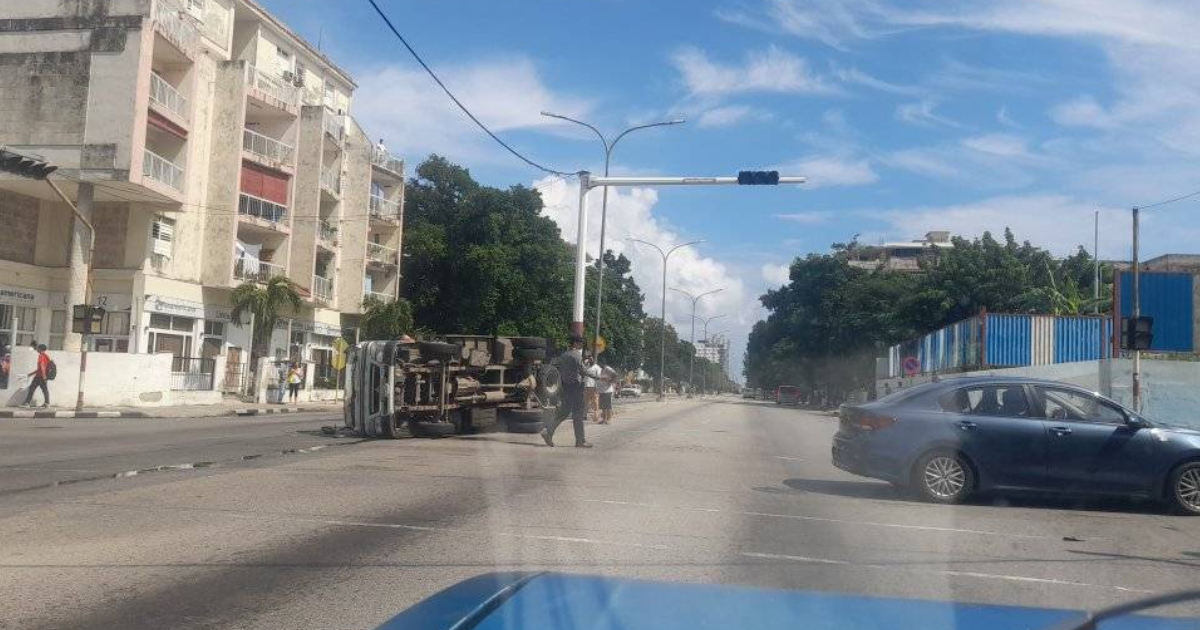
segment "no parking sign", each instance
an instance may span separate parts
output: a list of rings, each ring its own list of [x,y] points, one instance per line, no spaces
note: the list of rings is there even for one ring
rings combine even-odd
[[[920,373],[921,365],[919,358],[914,356],[908,356],[910,357],[905,357],[902,363],[903,370],[906,376],[914,376]]]

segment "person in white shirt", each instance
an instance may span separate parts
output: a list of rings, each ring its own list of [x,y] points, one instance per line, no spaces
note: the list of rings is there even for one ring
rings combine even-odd
[[[590,355],[585,354],[584,363],[585,370],[583,380],[587,413],[593,422],[599,422],[599,412],[597,382],[595,377],[599,372],[599,368],[594,363]]]
[[[612,418],[613,410],[612,406],[614,393],[619,376],[615,369],[605,364],[601,364],[601,375],[598,383],[600,419],[599,424],[610,424]]]

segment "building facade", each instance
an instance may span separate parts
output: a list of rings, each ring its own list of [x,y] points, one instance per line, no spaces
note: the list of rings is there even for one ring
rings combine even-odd
[[[868,245],[861,245],[849,253],[848,265],[852,267],[870,270],[884,269],[892,271],[919,273],[922,269],[921,262],[935,263],[941,250],[953,248],[950,231],[929,231],[924,238],[910,241],[886,242],[876,246]]]
[[[0,344],[44,341],[53,349],[78,350],[82,338],[70,332],[70,305],[91,302],[106,309],[100,333],[86,339],[92,352],[172,353],[179,371],[220,356],[232,381],[247,362],[252,344],[250,321],[231,321],[231,293],[239,284],[285,275],[303,296],[303,308],[286,314],[268,343],[271,355],[313,361],[326,382],[335,339],[356,324],[366,298],[393,300],[398,292],[405,164],[371,139],[350,115],[354,84],[352,77],[251,0],[27,0],[6,6],[0,38],[0,145],[39,155],[60,168],[53,177],[96,228],[90,283],[86,271],[88,230],[45,183],[0,173],[0,278]]]
[[[722,369],[728,373],[728,362],[730,342],[728,337],[721,335],[713,335],[712,339],[706,340],[701,340],[696,343],[696,357],[705,359],[713,363],[721,365]]]

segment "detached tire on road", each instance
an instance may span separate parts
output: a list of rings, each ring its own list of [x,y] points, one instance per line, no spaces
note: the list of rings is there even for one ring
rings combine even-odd
[[[546,404],[553,404],[557,399],[561,391],[561,375],[557,367],[550,365],[545,365],[539,371],[537,375],[537,382],[536,395]]]
[[[527,363],[545,360],[545,348],[518,348],[514,350],[514,357],[518,362]]]
[[[425,438],[439,438],[454,435],[456,431],[456,427],[452,423],[434,422],[422,422],[410,421],[408,424],[410,431],[414,437]]]
[[[504,409],[500,410],[499,418],[504,424],[506,431],[510,433],[539,433],[545,426],[543,421],[546,416],[546,409]]]
[[[541,432],[545,427],[544,422],[539,421],[535,422],[528,422],[520,423],[510,422],[505,424],[505,429],[507,433],[522,434],[536,434]]]
[[[461,347],[455,344],[442,342],[420,342],[418,345],[420,356],[427,359],[437,359],[441,360],[456,359],[461,357]]]
[[[1174,469],[1168,479],[1167,496],[1172,508],[1179,514],[1191,516],[1200,516],[1200,462],[1194,461],[1180,465]]]
[[[546,339],[542,337],[512,337],[510,340],[514,349],[546,349]]]
[[[963,455],[951,450],[935,450],[923,456],[914,467],[910,485],[922,498],[933,503],[948,504],[957,504],[967,499],[974,490],[975,484],[975,475],[972,467]]]

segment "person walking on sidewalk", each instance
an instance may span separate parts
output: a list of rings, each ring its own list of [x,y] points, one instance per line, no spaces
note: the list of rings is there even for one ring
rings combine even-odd
[[[541,435],[547,446],[554,447],[553,436],[560,423],[568,416],[572,417],[576,448],[592,448],[585,438],[585,427],[586,413],[583,380],[589,370],[583,363],[582,349],[585,341],[581,336],[573,334],[570,338],[570,347],[556,359],[561,381],[562,396],[560,405],[548,426],[542,430]],[[593,366],[590,370],[592,377],[599,376],[599,370]]]
[[[37,346],[38,355],[37,360],[36,369],[27,375],[34,378],[29,386],[25,400],[22,406],[31,406],[33,396],[35,389],[40,387],[43,395],[44,401],[41,406],[44,408],[49,406],[49,401],[48,380],[52,379],[51,370],[52,362],[46,353],[47,347],[44,343]]]
[[[285,378],[288,390],[289,402],[297,402],[299,390],[301,386],[303,379],[299,365],[295,363],[292,363]]]

